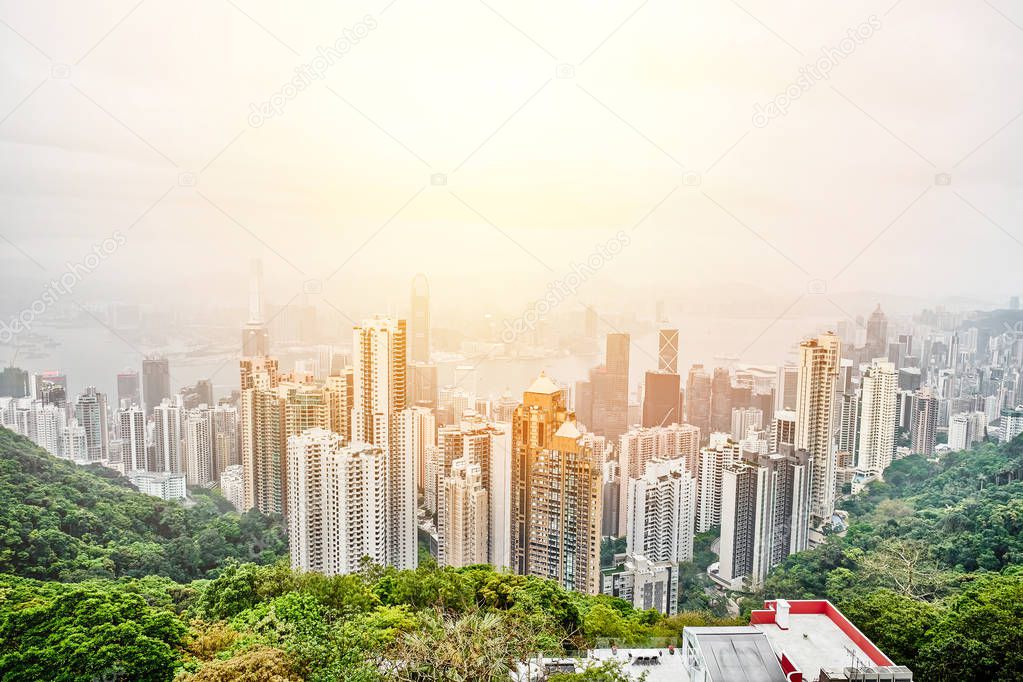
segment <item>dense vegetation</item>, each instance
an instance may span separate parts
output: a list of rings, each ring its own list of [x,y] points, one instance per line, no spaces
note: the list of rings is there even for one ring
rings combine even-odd
[[[162,575],[181,582],[205,576],[231,558],[264,563],[271,562],[287,553],[287,542],[281,519],[272,519],[254,512],[243,514],[226,511],[230,506],[215,493],[201,491],[192,507],[139,494],[124,478],[101,466],[83,467],[51,456],[26,439],[0,427],[0,573],[51,580],[70,581],[127,576]]]
[[[1023,680],[1023,438],[1006,445],[983,444],[971,451],[952,453],[933,463],[915,455],[894,463],[886,472],[885,481],[871,484],[865,492],[844,502],[852,523],[845,537],[833,536],[817,549],[790,557],[768,577],[764,590],[745,603],[748,608],[758,604],[763,597],[830,598],[891,657],[913,668],[920,678],[930,680]]]

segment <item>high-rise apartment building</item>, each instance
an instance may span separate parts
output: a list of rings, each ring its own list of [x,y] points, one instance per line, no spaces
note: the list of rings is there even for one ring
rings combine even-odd
[[[415,520],[416,500],[415,451],[405,447],[407,440],[401,432],[405,423],[401,416],[407,405],[407,330],[405,321],[376,317],[353,329],[353,442],[374,445],[386,453],[388,493],[387,564],[402,569],[415,568],[419,559]]]
[[[730,433],[731,432],[733,440],[741,441],[747,438],[747,434],[750,429],[760,431],[763,427],[763,423],[764,415],[761,409],[753,407],[732,408]]]
[[[204,405],[187,411],[184,420],[184,446],[186,483],[195,486],[211,486],[215,481],[217,476],[215,442],[214,408]]]
[[[1005,443],[1010,442],[1023,432],[1023,404],[1013,409],[1006,408],[1001,411],[1001,433],[1000,442]]]
[[[600,559],[599,555],[602,506],[601,464],[576,423],[574,414],[567,409],[564,391],[542,374],[524,394],[523,404],[516,409],[512,425],[512,539],[512,567],[518,574],[533,575],[556,580],[566,588],[596,594],[600,588]]]
[[[387,456],[383,449],[362,442],[344,446],[341,437],[324,429],[311,429],[299,436],[293,436],[288,440],[289,533],[292,567],[331,575],[346,574],[357,571],[364,558],[382,566],[389,562]]]
[[[107,459],[109,443],[108,412],[106,394],[97,391],[95,387],[87,387],[84,392],[77,400],[75,408],[75,416],[79,425],[85,430],[86,438],[87,455],[86,460],[90,462],[98,462]]]
[[[696,532],[701,533],[721,524],[722,491],[722,473],[728,466],[743,459],[740,444],[728,438],[718,440],[713,438],[710,445],[701,449],[698,464],[697,491]]]
[[[184,409],[179,394],[163,400],[153,411],[154,430],[153,443],[153,451],[154,459],[146,469],[151,472],[184,473],[185,469],[185,459],[183,450],[184,431]]]
[[[242,465],[239,415],[237,407],[230,405],[217,405],[213,412],[214,451],[218,481],[221,473],[231,466],[238,466]]]
[[[121,456],[122,470],[125,474],[137,470],[144,470],[148,469],[146,434],[146,420],[144,410],[136,403],[122,409],[118,412],[119,430],[121,442]],[[123,404],[128,404],[125,400]]]
[[[810,520],[816,528],[829,522],[834,511],[836,478],[834,442],[836,389],[841,353],[841,344],[838,336],[830,332],[803,342],[799,346],[798,374],[795,418],[795,449],[808,451],[812,463]]]
[[[717,579],[733,589],[755,588],[762,584],[768,572],[790,554],[806,548],[808,522],[809,458],[806,452],[798,451],[786,455],[777,453],[739,460],[727,465],[722,472],[721,540]]]
[[[861,380],[858,439],[856,466],[859,471],[875,474],[879,478],[883,476],[884,470],[891,464],[895,450],[895,437],[897,422],[898,371],[893,363],[880,359],[874,359],[864,372]]]
[[[349,368],[340,368],[327,377],[325,386],[327,393],[329,408],[330,430],[341,435],[345,443],[351,442],[352,433],[352,411],[354,404],[354,369]]]
[[[930,387],[926,387],[914,394],[912,404],[912,417],[910,433],[912,452],[928,456],[933,455],[936,440],[939,406],[939,401]]]
[[[869,357],[877,357],[885,355],[887,350],[888,328],[888,323],[887,318],[881,309],[880,303],[867,319],[866,332],[866,348]]]
[[[487,500],[487,492],[483,483],[482,469],[479,463],[467,455],[453,461],[448,475],[442,483],[438,526],[439,538],[438,564],[446,566],[459,567],[489,562],[489,530],[490,518]]]
[[[696,510],[697,483],[682,459],[655,459],[648,464],[643,475],[629,480],[627,498],[626,526],[627,552],[633,555],[642,555],[653,561],[667,561],[675,564],[692,560]]]
[[[647,428],[635,428],[620,436],[618,450],[619,502],[617,535],[625,535],[627,531],[627,507],[630,480],[643,477],[649,463],[655,459],[668,460],[681,460],[689,473],[695,478],[696,474],[701,435],[697,427],[687,424],[674,424],[670,426]]]
[[[244,510],[255,508],[266,514],[284,513],[286,472],[285,409],[283,400],[277,389],[280,382],[279,368],[277,358],[259,356],[243,358],[240,364],[241,391],[239,417],[241,436],[241,457],[244,470]]]

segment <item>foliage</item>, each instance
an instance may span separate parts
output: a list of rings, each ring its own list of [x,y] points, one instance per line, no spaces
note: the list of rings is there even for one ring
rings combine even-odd
[[[124,477],[97,465],[83,467],[54,457],[19,435],[0,427],[0,573],[72,582],[96,578],[166,576],[181,582],[212,574],[230,558],[246,561],[271,562],[288,552],[282,520],[257,513],[221,513],[215,496],[201,494],[191,508],[138,493]]]

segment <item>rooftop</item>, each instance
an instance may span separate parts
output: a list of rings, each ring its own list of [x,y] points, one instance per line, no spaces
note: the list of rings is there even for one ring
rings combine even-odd
[[[526,393],[552,394],[561,391],[561,388],[550,379],[545,373],[541,372],[539,376],[527,390]]]
[[[596,662],[612,659],[616,659],[626,662],[625,669],[634,679],[638,679],[641,674],[647,673],[646,682],[687,682],[689,678],[688,673],[683,663],[683,658],[679,649],[671,650],[666,648],[660,649],[633,649],[623,648],[616,651],[609,649],[595,649],[590,652],[590,659]]]
[[[766,635],[779,656],[784,655],[809,680],[817,680],[821,669],[840,669],[848,667],[893,666],[893,662],[828,601],[821,600],[766,601],[764,610],[754,611],[751,615],[751,625]]]

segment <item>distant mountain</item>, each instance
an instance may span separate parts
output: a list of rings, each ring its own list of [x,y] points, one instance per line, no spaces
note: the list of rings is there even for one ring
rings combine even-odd
[[[181,581],[204,577],[230,558],[267,564],[288,553],[283,521],[254,512],[225,512],[226,502],[214,493],[200,492],[194,505],[188,506],[140,494],[122,475],[97,465],[85,467],[56,458],[26,439],[0,427],[0,572],[41,579],[75,581],[93,578],[160,575]]]

